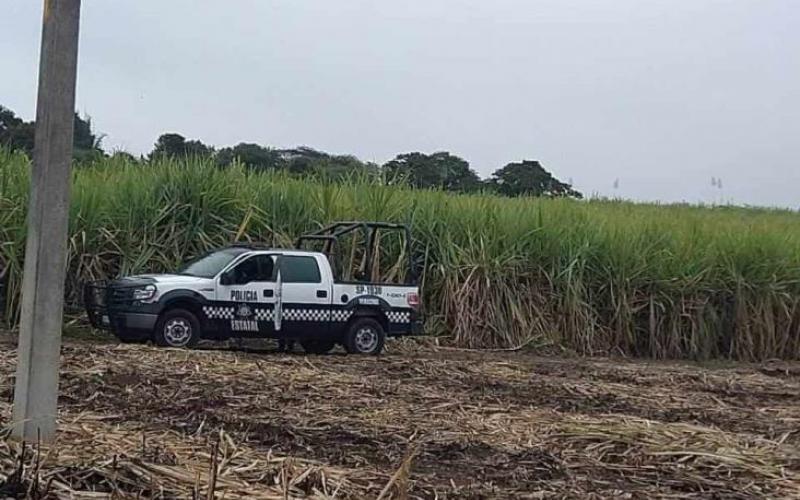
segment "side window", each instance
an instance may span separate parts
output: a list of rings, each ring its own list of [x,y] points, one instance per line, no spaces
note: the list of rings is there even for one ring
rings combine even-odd
[[[285,256],[281,257],[281,278],[283,283],[319,283],[322,281],[319,267],[315,258],[308,256]]]
[[[233,270],[233,276],[235,284],[244,284],[252,282],[270,282],[275,280],[275,269],[273,256],[269,255],[257,255],[247,259],[236,266]]]

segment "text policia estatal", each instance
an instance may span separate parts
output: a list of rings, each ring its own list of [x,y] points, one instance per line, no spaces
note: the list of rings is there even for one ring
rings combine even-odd
[[[234,331],[244,331],[255,332],[259,331],[258,325],[256,321],[252,320],[231,320],[231,329]]]
[[[258,295],[256,291],[252,290],[231,290],[230,296],[232,301],[257,301]]]

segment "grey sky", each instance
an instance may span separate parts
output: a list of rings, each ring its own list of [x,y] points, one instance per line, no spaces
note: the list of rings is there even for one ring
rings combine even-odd
[[[721,201],[800,208],[800,0],[404,0],[395,2],[371,0],[84,0],[78,88],[78,109],[92,116],[97,130],[106,134],[105,147],[147,153],[158,134],[170,130],[219,146],[247,140],[277,146],[307,145],[382,163],[399,152],[448,150],[465,157],[483,177],[510,161],[536,158],[563,180],[573,179],[577,188],[589,194],[666,201]],[[42,0],[3,0],[0,16],[0,102],[29,119],[34,115]],[[711,187],[711,177],[722,178],[723,190]]]

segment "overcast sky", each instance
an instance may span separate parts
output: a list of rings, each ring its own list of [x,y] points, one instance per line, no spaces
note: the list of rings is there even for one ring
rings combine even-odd
[[[145,154],[161,132],[172,131],[219,146],[245,141],[281,147],[307,145],[335,153],[352,153],[365,160],[383,162],[400,152],[448,150],[465,158],[483,177],[512,160],[538,159],[558,177],[588,194],[647,200],[729,202],[800,208],[800,0],[415,0],[83,0],[77,109],[91,116],[96,130],[107,135],[103,146]],[[28,119],[34,117],[42,0],[1,0],[0,15],[0,102]],[[711,177],[722,178],[722,190],[711,186]]]

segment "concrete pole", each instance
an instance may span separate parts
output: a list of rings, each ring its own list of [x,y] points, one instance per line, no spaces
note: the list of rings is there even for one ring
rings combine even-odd
[[[80,0],[45,0],[40,64],[33,165],[27,221],[27,236],[23,280],[20,331],[13,411],[12,435],[29,442],[50,441],[54,438],[56,426],[59,364],[68,230],[70,175],[74,128],[75,95],[80,8]]]

